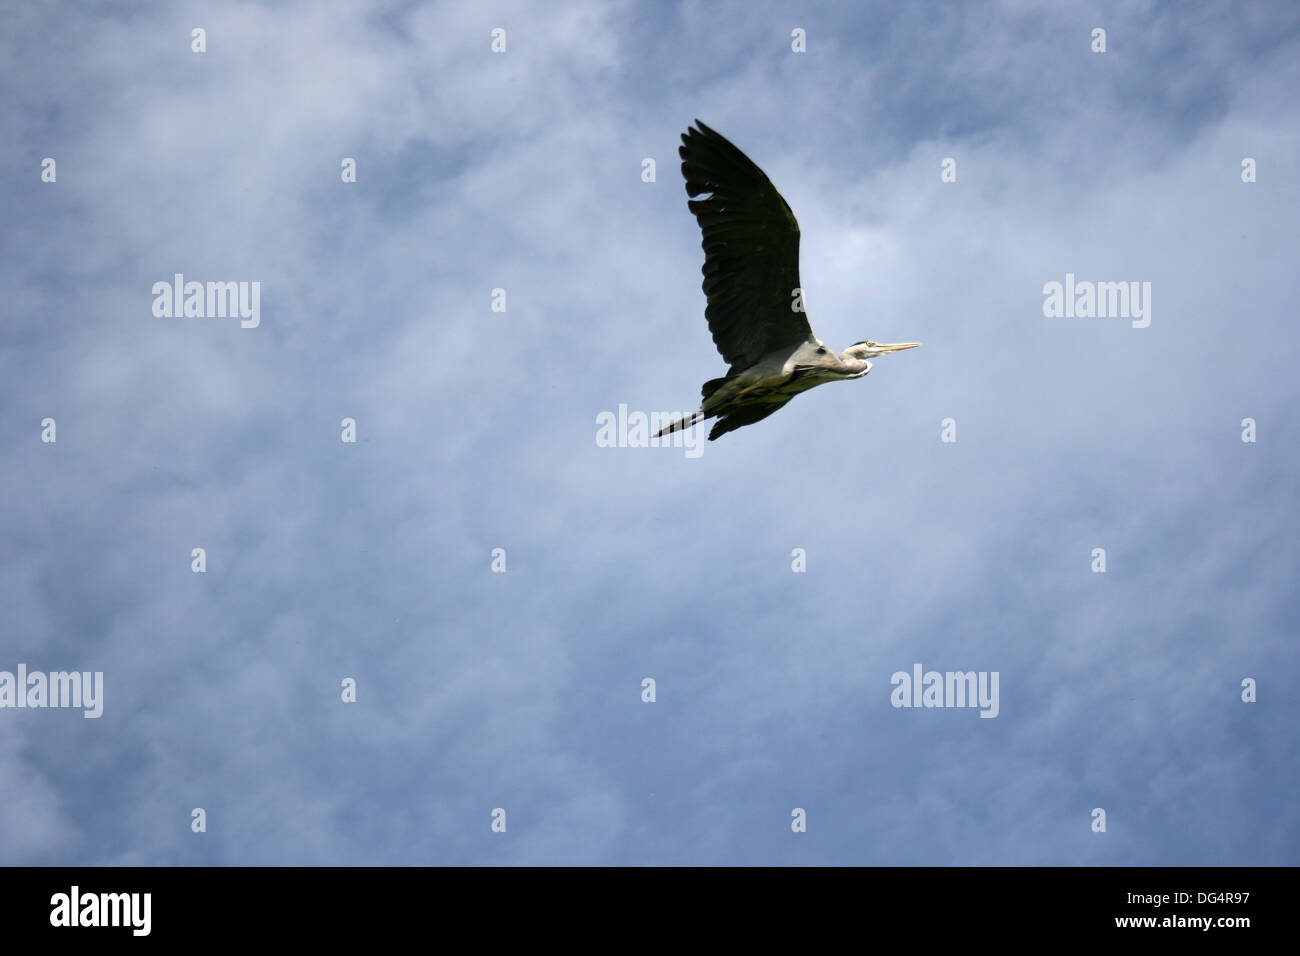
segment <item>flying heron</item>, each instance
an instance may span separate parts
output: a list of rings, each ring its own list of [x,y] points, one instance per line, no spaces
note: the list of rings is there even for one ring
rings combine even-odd
[[[701,226],[705,254],[703,290],[707,298],[706,316],[715,345],[730,368],[726,375],[703,384],[701,409],[672,423],[655,434],[655,438],[717,416],[708,438],[713,441],[728,431],[760,421],[778,410],[799,393],[827,382],[862,378],[872,369],[870,358],[915,347],[922,343],[881,344],[871,341],[858,342],[836,355],[814,335],[804,314],[798,269],[799,228],[794,214],[764,173],[732,143],[697,119],[682,136],[681,157],[689,208]]]

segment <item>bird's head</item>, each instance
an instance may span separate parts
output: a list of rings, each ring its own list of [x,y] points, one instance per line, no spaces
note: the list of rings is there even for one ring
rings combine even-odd
[[[841,358],[848,359],[855,359],[864,361],[876,358],[882,355],[920,346],[922,343],[916,342],[892,344],[883,344],[870,341],[864,341],[855,344],[844,350],[841,354]]]

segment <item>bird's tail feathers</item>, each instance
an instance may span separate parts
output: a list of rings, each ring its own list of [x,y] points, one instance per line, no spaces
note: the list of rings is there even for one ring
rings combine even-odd
[[[708,416],[702,411],[696,411],[675,421],[656,432],[652,437],[657,438],[673,432],[691,427]]]

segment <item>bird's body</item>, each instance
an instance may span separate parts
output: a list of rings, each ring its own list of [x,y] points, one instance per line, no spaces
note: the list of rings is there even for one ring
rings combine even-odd
[[[913,343],[886,345],[862,341],[836,355],[813,334],[804,314],[798,272],[799,227],[792,211],[762,171],[737,148],[697,119],[682,137],[680,153],[690,208],[702,229],[705,254],[703,290],[708,300],[706,317],[717,348],[731,368],[726,376],[704,383],[701,410],[668,425],[658,435],[689,427],[704,419],[718,417],[708,439],[766,418],[801,392],[827,382],[860,378],[872,370],[869,358],[921,344]]]

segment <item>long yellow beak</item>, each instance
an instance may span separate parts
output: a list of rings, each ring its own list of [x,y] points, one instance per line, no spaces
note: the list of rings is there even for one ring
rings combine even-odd
[[[881,352],[893,352],[918,347],[924,343],[913,342],[907,343],[880,345],[879,348]]]

